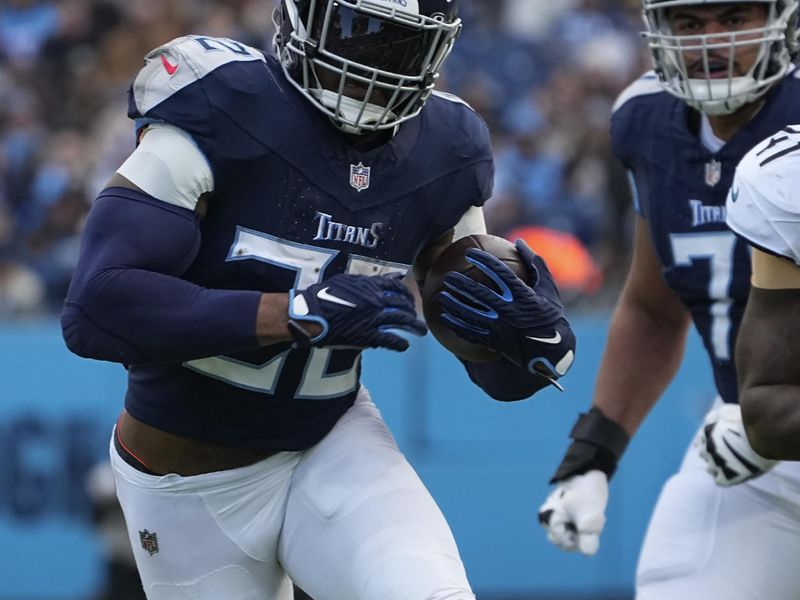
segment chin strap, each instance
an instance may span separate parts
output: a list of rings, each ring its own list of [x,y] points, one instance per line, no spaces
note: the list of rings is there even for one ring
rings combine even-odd
[[[696,79],[690,79],[687,83],[691,97],[686,100],[688,105],[708,115],[715,116],[731,114],[746,104],[754,100],[764,92],[765,88],[759,89],[756,79],[751,76],[745,76],[729,79],[714,80]]]
[[[325,89],[319,89],[309,91],[322,105],[333,111],[337,111],[343,120],[336,123],[338,127],[347,133],[358,134],[363,132],[363,126],[371,126],[378,125],[387,120],[392,120],[397,116],[391,111],[387,112],[385,107],[371,103],[356,100]]]

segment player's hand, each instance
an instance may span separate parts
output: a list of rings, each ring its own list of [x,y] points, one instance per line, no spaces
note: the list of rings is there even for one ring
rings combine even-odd
[[[557,288],[544,261],[521,240],[516,240],[516,248],[531,277],[530,286],[514,274],[510,268],[499,259],[478,248],[471,248],[466,251],[466,259],[492,280],[500,292],[454,270],[446,274],[442,280],[447,290],[440,293],[444,322],[458,335],[468,341],[491,348],[516,365],[525,367],[532,373],[542,374],[553,382],[567,372],[574,359],[575,337],[564,315]]]
[[[587,556],[595,555],[599,547],[599,539],[606,520],[605,513],[608,500],[608,479],[605,473],[598,470],[591,470],[584,474],[573,476],[559,483],[540,508],[538,518],[541,525],[546,529],[549,540],[564,551],[571,552],[578,551]]]
[[[707,471],[711,474],[718,485],[725,487],[735,485],[759,476],[773,468],[778,461],[763,458],[752,449],[747,439],[743,425],[740,406],[736,404],[725,403],[709,411],[697,441],[700,455],[707,464]]]
[[[373,276],[338,274],[329,279],[312,285],[304,290],[291,290],[289,294],[289,327],[297,345],[302,347],[313,346],[346,346],[360,348],[381,347],[404,352],[409,346],[409,342],[401,336],[403,332],[420,336],[427,332],[425,324],[417,318],[413,297],[402,281],[402,276],[398,274]],[[309,323],[317,323],[321,328],[321,333],[312,336],[308,330]]]

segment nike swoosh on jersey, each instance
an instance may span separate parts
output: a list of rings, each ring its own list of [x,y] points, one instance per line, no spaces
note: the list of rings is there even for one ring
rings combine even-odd
[[[549,344],[558,344],[562,341],[562,337],[560,332],[556,331],[554,336],[547,338],[542,338],[531,336],[526,336],[527,338],[532,340]]]
[[[329,288],[325,287],[317,292],[317,299],[323,300],[351,308],[355,308],[356,304],[349,302],[328,292]]]

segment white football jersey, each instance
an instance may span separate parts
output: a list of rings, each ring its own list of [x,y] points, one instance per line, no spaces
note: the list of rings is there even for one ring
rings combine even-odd
[[[770,253],[786,257],[800,265],[800,125],[794,125],[779,131],[750,150],[740,162],[727,198],[727,223],[730,228],[756,247]]]

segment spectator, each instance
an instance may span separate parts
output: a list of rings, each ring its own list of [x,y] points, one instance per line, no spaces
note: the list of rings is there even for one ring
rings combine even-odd
[[[0,7],[0,208],[6,227],[0,234],[6,263],[13,264],[14,279],[38,282],[12,287],[31,290],[31,306],[39,306],[43,289],[45,307],[59,307],[74,263],[75,242],[91,200],[134,144],[132,129],[123,116],[127,88],[146,51],[188,31],[231,37],[269,50],[269,15],[262,0],[175,0],[9,0]],[[576,235],[604,269],[605,288],[619,285],[614,272],[623,271],[630,233],[616,229],[627,192],[610,153],[606,124],[612,100],[643,65],[631,47],[638,27],[638,3],[603,0],[570,0],[555,4],[537,0],[504,0],[489,4],[478,0],[460,0],[465,39],[457,45],[440,87],[460,95],[484,117],[493,132],[497,155],[496,193],[486,208],[492,233],[503,234],[520,225],[545,226]],[[6,318],[18,312],[2,311]]]

